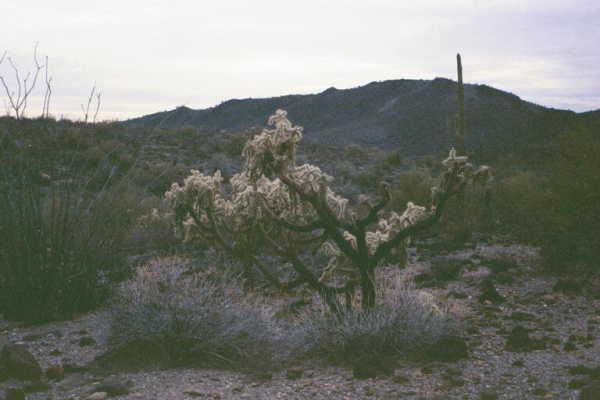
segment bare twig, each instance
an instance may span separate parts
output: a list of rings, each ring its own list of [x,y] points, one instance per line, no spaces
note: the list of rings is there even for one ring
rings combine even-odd
[[[28,72],[24,79],[21,80],[21,76],[17,67],[11,57],[6,57],[7,53],[6,50],[0,59],[0,64],[6,58],[14,72],[17,88],[16,92],[10,90],[8,84],[3,76],[0,76],[0,82],[4,88],[4,89],[9,101],[11,109],[15,112],[15,117],[20,120],[24,117],[27,106],[28,100],[32,92],[35,87],[41,70],[46,66],[39,63],[37,52],[38,43],[37,42],[34,47],[34,53],[33,57],[35,69],[32,80],[29,84],[28,82],[31,77],[31,72]]]
[[[87,123],[88,121],[89,115],[89,111],[96,89],[96,84],[95,82],[90,93],[87,104],[87,108],[86,106],[85,108],[83,104],[81,104],[81,108],[84,114],[84,122]]]
[[[42,113],[42,117],[47,118],[45,119],[49,118],[49,112],[50,100],[52,92],[51,85],[52,79],[53,78],[48,76],[48,71],[49,67],[48,56],[46,56],[45,69],[45,80],[46,88],[44,96],[44,100]]]
[[[101,102],[101,94],[99,91],[96,96],[97,100],[97,105],[95,113],[93,119],[93,123],[97,122],[96,121],[97,116],[100,108]]]

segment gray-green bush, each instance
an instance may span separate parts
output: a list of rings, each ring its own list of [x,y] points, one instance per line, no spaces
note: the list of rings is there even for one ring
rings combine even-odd
[[[262,316],[257,308],[245,303],[239,288],[232,279],[228,284],[214,282],[201,273],[192,273],[173,258],[170,262],[156,261],[139,268],[135,277],[123,285],[112,305],[112,314],[111,340],[114,345],[121,346],[141,341],[154,343],[165,349],[169,359],[167,367],[186,365],[194,365],[249,370],[276,368],[278,358],[284,353],[279,348],[276,352],[278,334],[268,320]]]
[[[347,310],[337,315],[307,314],[298,326],[304,336],[303,349],[307,354],[324,358],[333,363],[346,365],[367,360],[421,357],[427,349],[442,337],[452,333],[456,329],[456,325],[448,313],[433,307],[424,300],[419,291],[402,288],[393,302],[386,302],[365,310]]]

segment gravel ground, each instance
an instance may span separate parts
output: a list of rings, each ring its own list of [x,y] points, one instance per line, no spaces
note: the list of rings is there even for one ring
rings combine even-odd
[[[129,394],[112,397],[120,399],[409,399],[577,399],[580,380],[585,380],[585,376],[570,374],[567,368],[575,366],[600,367],[600,296],[561,293],[553,290],[558,278],[539,275],[537,271],[537,253],[535,249],[517,245],[489,245],[450,253],[445,257],[465,261],[459,279],[425,289],[444,302],[465,321],[465,334],[470,350],[469,359],[451,363],[402,363],[392,376],[362,380],[353,379],[351,370],[324,366],[317,362],[297,366],[298,379],[289,379],[287,371],[280,371],[268,379],[226,371],[199,369],[179,369],[119,375],[119,379],[130,384]],[[26,344],[45,371],[53,365],[68,366],[64,379],[50,382],[49,390],[26,394],[28,399],[86,399],[104,377],[76,367],[86,365],[107,349],[107,316],[105,312],[97,312],[66,321],[31,327],[0,321],[0,342],[21,342]],[[496,283],[496,290],[507,300],[501,304],[479,303],[481,281],[491,273],[486,260],[499,257],[512,260],[518,268],[511,269],[512,283]],[[508,336],[517,324],[527,328],[531,337],[543,341],[545,349],[511,352],[506,346]],[[407,280],[430,270],[431,262],[413,256],[411,264],[402,273]],[[22,384],[10,380],[0,383],[0,393],[8,387]],[[598,281],[585,283],[589,287],[600,289]]]

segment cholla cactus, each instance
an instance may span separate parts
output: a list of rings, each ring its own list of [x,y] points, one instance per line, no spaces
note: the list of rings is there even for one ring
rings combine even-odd
[[[208,241],[254,265],[275,285],[282,288],[300,285],[307,285],[320,293],[332,310],[339,309],[338,295],[351,293],[359,285],[363,308],[374,305],[375,295],[374,270],[393,252],[403,254],[406,261],[406,246],[414,234],[435,224],[441,216],[448,199],[461,191],[468,182],[493,176],[489,169],[480,169],[474,172],[466,157],[457,157],[454,148],[443,162],[446,169],[438,185],[432,192],[434,199],[430,209],[409,202],[402,214],[391,212],[385,215],[383,211],[390,198],[388,185],[381,185],[378,202],[374,203],[367,197],[361,197],[356,207],[349,207],[349,200],[335,193],[329,186],[333,179],[316,166],[309,164],[295,166],[295,152],[302,135],[302,127],[295,126],[288,120],[286,111],[279,110],[267,121],[274,129],[266,129],[246,143],[243,152],[245,159],[244,170],[230,178],[230,191],[222,189],[222,177],[218,170],[212,177],[193,169],[181,186],[175,182],[165,195],[183,228],[187,239]],[[260,263],[262,255],[280,256],[282,265],[291,265],[298,276],[293,282],[283,282]],[[306,250],[312,248],[328,258],[325,268],[312,268],[306,262]]]

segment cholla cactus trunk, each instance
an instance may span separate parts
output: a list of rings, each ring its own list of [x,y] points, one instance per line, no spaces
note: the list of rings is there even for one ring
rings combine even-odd
[[[243,153],[246,158],[245,169],[230,179],[231,191],[221,189],[222,177],[218,171],[211,177],[194,170],[181,186],[175,182],[165,196],[185,229],[186,241],[198,240],[216,245],[248,264],[252,264],[275,286],[284,290],[304,285],[319,293],[332,312],[339,313],[342,309],[337,299],[344,296],[351,298],[356,288],[360,290],[362,309],[373,307],[376,302],[375,268],[383,264],[393,251],[406,251],[407,240],[419,231],[430,228],[440,219],[448,199],[461,192],[466,184],[474,175],[466,157],[457,155],[454,148],[443,162],[446,169],[434,194],[431,208],[427,209],[409,202],[403,213],[385,213],[384,209],[390,199],[389,184],[381,183],[379,190],[379,200],[373,204],[364,196],[355,207],[349,207],[349,200],[335,193],[329,186],[332,178],[312,164],[295,165],[295,151],[302,134],[302,128],[291,124],[285,111],[279,110],[268,121],[275,129],[266,129],[246,143]],[[290,264],[297,275],[293,280],[285,282],[261,263],[262,256],[277,256],[283,264]],[[312,267],[305,262],[308,251],[318,252],[330,258],[325,268]]]

